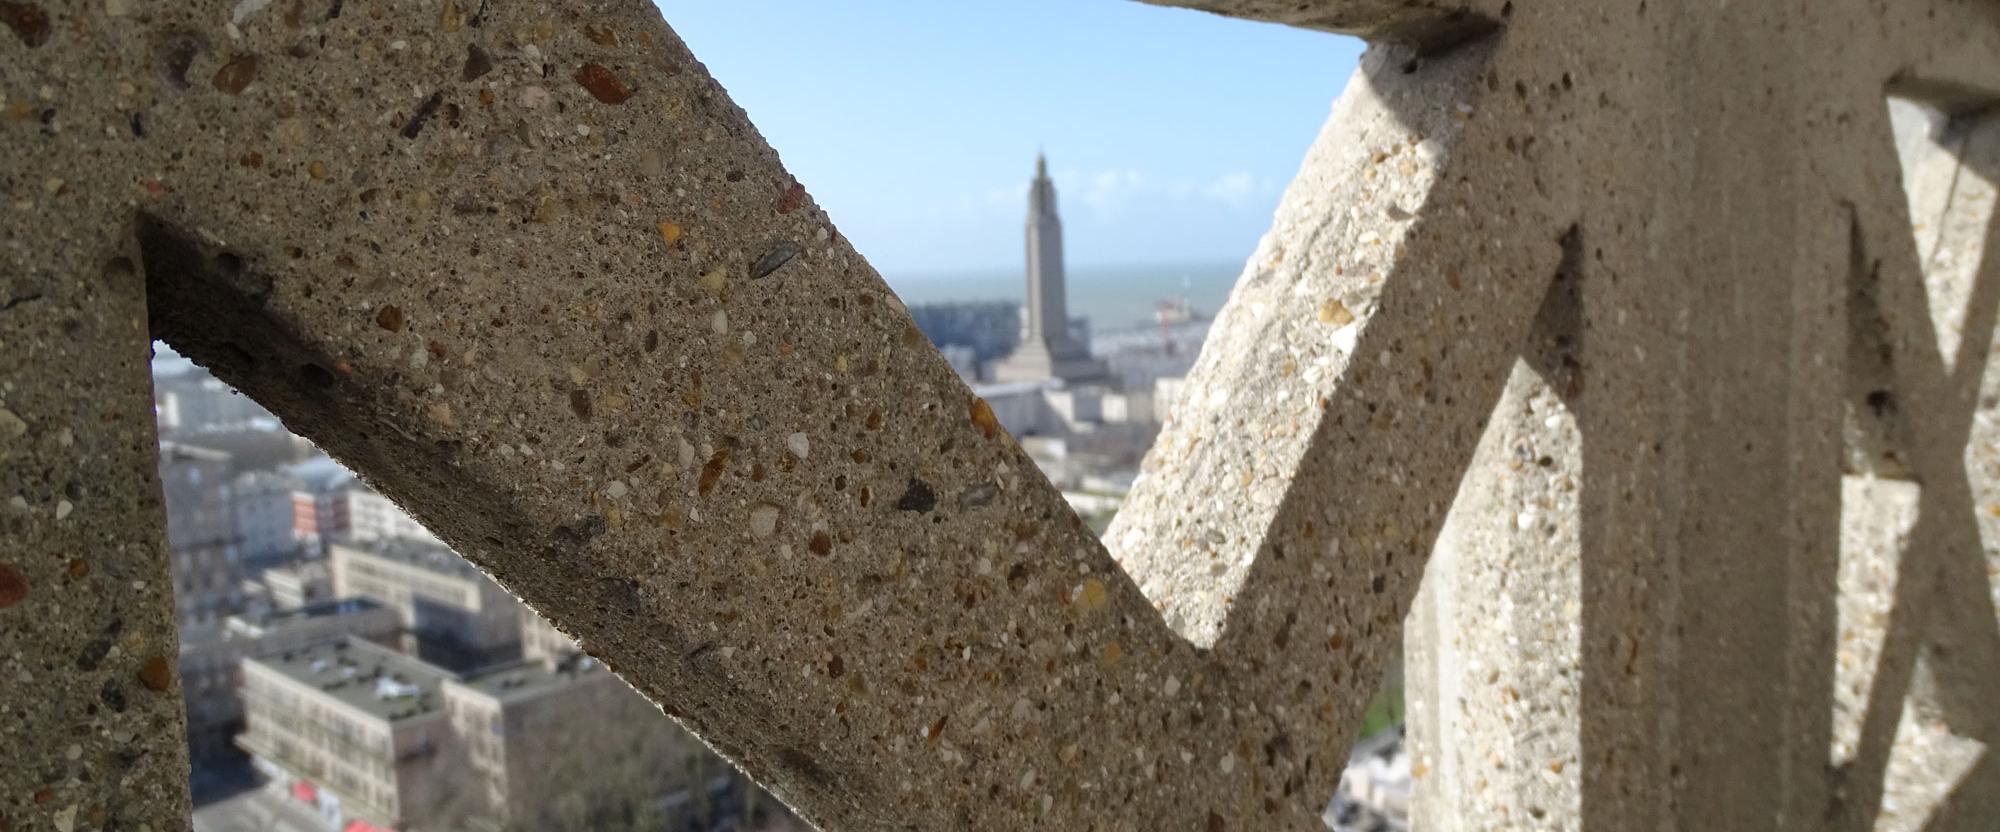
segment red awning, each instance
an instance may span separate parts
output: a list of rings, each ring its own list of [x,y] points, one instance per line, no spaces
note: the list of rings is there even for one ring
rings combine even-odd
[[[309,782],[302,780],[296,780],[292,785],[290,790],[293,797],[308,804],[317,804],[317,798],[316,788]]]

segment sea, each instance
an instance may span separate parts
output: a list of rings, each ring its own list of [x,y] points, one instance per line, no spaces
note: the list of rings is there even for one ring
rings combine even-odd
[[[1066,270],[1068,310],[1071,316],[1089,317],[1093,332],[1104,333],[1157,325],[1156,303],[1184,299],[1198,316],[1213,317],[1225,302],[1244,264],[1240,261],[1154,265],[1098,266],[1070,265]],[[885,279],[905,304],[994,300],[1021,301],[1025,295],[1025,277],[1021,268],[1006,270],[886,274]]]

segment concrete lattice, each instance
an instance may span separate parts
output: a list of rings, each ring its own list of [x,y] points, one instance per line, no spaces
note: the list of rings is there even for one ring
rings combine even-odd
[[[1376,39],[1251,260],[1128,507],[1101,546],[916,330],[898,302],[646,2],[0,0],[0,172],[8,213],[0,251],[0,610],[0,828],[177,828],[186,824],[186,777],[145,360],[149,336],[163,337],[348,464],[814,822],[830,828],[1312,829],[1436,544],[1449,552],[1412,635],[1422,813],[1443,828],[1870,828],[1898,783],[1930,786],[1930,828],[1976,828],[2000,816],[2000,767],[1984,751],[1949,778],[1925,772],[1929,731],[1992,747],[1999,666],[1990,352],[2000,260],[1993,252],[1991,104],[2000,94],[2000,9],[1950,0],[1687,6],[1664,2],[1178,2]],[[1837,696],[1843,600],[1843,498],[1866,475],[1920,483],[1916,512],[1859,703]],[[1900,157],[1884,99],[1893,92],[1938,108],[1947,138]]]

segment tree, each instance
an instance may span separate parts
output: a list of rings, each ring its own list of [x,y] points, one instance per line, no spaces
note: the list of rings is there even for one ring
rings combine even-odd
[[[444,785],[427,829],[520,832],[552,830],[603,830],[607,832],[644,832],[763,828],[765,822],[789,829],[790,813],[642,697],[614,678],[584,680],[591,690],[559,700],[559,706],[508,716],[504,732],[511,780],[501,796],[513,811],[504,824],[496,823],[497,809],[489,798],[490,777],[464,730],[446,751]]]

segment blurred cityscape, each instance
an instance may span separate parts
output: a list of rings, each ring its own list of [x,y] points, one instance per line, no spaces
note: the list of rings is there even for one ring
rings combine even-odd
[[[426,529],[263,410],[197,367],[165,360],[155,364],[155,398],[180,638],[197,830],[228,831],[527,830],[584,829],[710,832],[809,828],[588,656],[570,639],[432,536]]]
[[[809,828],[587,655],[579,645],[456,554],[400,509],[247,398],[165,350],[154,366],[161,480],[166,500],[198,831],[377,832],[384,830],[670,830],[680,832]],[[1091,526],[1101,533],[1131,488],[1209,329],[1210,319],[1184,296],[1150,297],[1146,286],[1132,286],[1132,306],[1154,310],[1150,326],[1093,333],[1087,319],[1069,316],[1055,189],[1039,159],[1029,198],[1025,301],[936,302],[909,307],[916,323]],[[1340,832],[1384,832],[1406,829],[1411,767],[1402,743],[1399,671],[1393,669],[1325,820]]]

